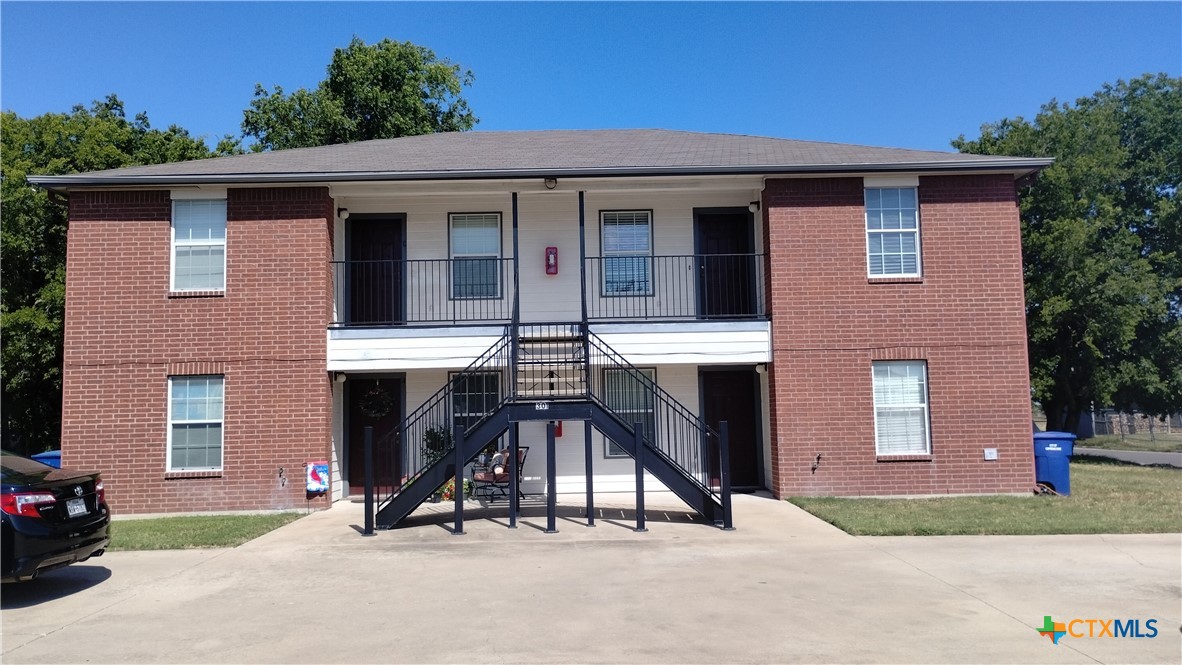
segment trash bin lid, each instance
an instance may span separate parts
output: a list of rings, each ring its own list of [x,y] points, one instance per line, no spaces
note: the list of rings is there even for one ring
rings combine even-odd
[[[1045,432],[1038,432],[1033,434],[1034,440],[1069,440],[1074,441],[1078,436],[1069,432],[1047,431]]]

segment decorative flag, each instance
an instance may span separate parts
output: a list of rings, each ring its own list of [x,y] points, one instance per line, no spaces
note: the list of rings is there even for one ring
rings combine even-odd
[[[306,467],[307,473],[307,492],[312,493],[322,493],[329,491],[329,480],[328,465],[327,461],[322,460],[318,460],[307,463]]]

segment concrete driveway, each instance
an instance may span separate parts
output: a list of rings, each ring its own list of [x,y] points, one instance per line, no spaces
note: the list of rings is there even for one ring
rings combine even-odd
[[[649,506],[649,533],[634,533],[627,503],[606,506],[595,529],[582,525],[577,505],[563,506],[557,534],[545,534],[542,509],[531,506],[519,529],[506,530],[504,509],[466,522],[466,535],[451,535],[447,507],[427,506],[413,517],[417,526],[361,537],[361,506],[343,502],[232,550],[118,553],[45,575],[35,583],[2,587],[4,663],[135,663],[634,662],[693,663],[760,662],[1003,663],[1179,663],[1182,535],[1003,537],[865,538],[849,536],[785,503],[755,496],[736,496],[736,531],[725,532],[695,522],[681,509]],[[1056,621],[1092,619],[1156,620],[1156,638],[1064,638],[1056,645],[1036,631],[1048,614]]]

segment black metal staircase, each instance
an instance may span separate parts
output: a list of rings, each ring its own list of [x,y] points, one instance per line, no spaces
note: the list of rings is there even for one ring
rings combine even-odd
[[[396,430],[377,443],[378,459],[391,460],[375,471],[377,526],[388,528],[395,525],[454,477],[461,491],[464,466],[508,431],[512,423],[521,421],[586,420],[636,460],[638,453],[644,468],[706,519],[729,526],[729,489],[725,465],[726,443],[712,428],[580,323],[509,325],[503,337],[404,420]],[[483,392],[468,390],[477,381]],[[463,439],[457,455],[455,438]],[[635,424],[640,423],[642,430],[637,438]]]

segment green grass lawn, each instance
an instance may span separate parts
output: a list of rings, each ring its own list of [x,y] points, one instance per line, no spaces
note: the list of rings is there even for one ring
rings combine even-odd
[[[1076,441],[1077,446],[1115,450],[1124,450],[1162,452],[1182,452],[1182,433],[1174,432],[1172,433],[1155,433],[1152,437],[1147,433],[1141,433],[1123,436],[1117,435],[1105,435]]]
[[[894,499],[790,498],[790,502],[847,532],[856,535],[1013,535],[1123,533],[1182,533],[1182,469],[1147,467],[1089,460],[1071,462],[1071,496],[1015,496],[947,497],[927,499]]]
[[[253,515],[189,516],[126,520],[116,520],[111,523],[111,551],[234,547],[253,539],[302,517],[304,513],[285,512]]]

